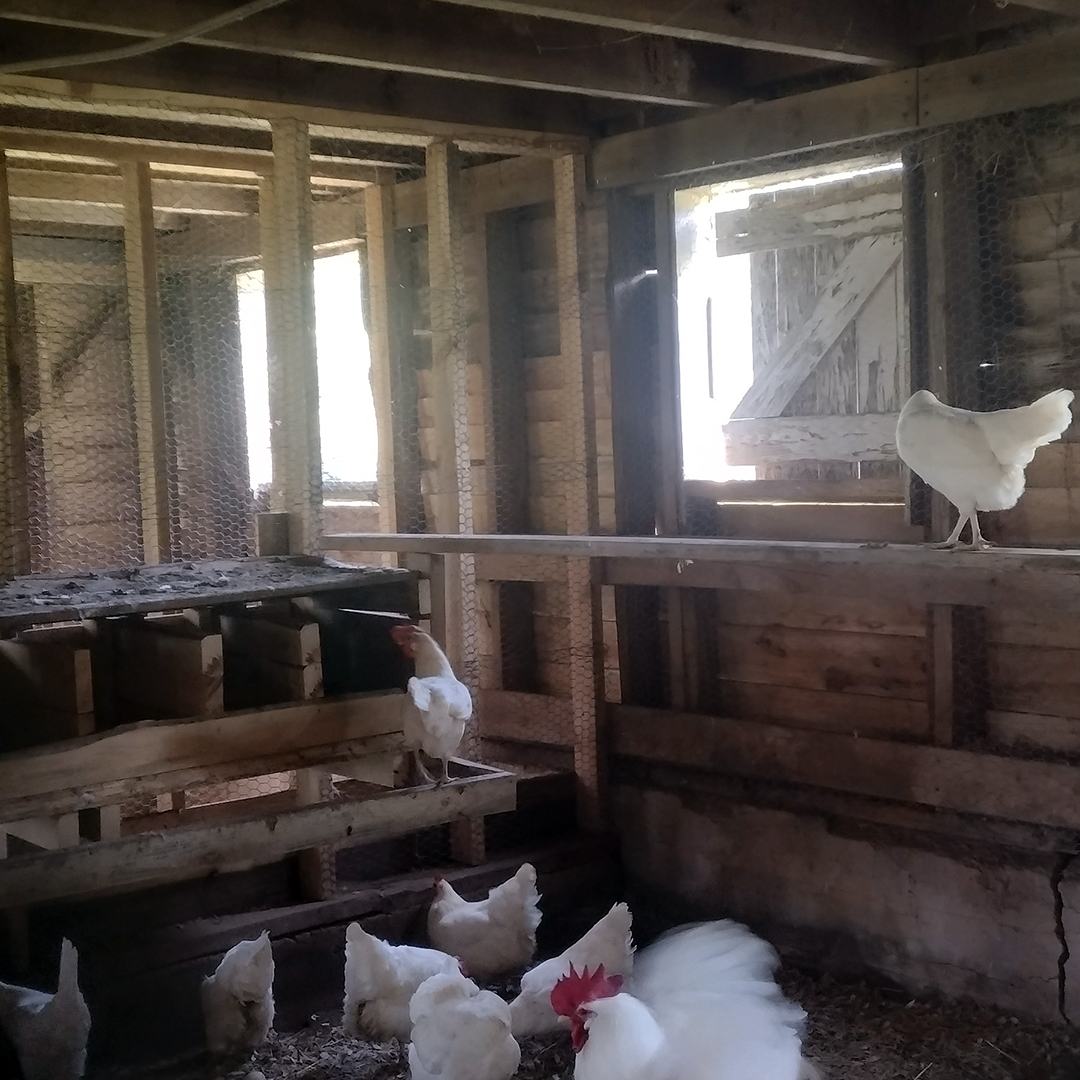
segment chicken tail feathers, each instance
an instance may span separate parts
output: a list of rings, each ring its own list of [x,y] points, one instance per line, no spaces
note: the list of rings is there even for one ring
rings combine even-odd
[[[1072,422],[1071,405],[1075,396],[1073,390],[1059,389],[1047,394],[1027,406],[988,413],[974,414],[988,441],[995,456],[1003,465],[1023,467],[1030,463],[1039,447],[1057,440]]]
[[[78,954],[77,950],[71,941],[65,938],[62,943],[57,993],[75,995],[79,993],[78,980]]]

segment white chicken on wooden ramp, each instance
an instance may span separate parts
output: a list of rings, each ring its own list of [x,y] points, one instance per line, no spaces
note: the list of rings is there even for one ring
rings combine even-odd
[[[213,1054],[227,1055],[242,1052],[259,1046],[268,1037],[274,1018],[273,982],[275,969],[269,931],[264,931],[257,939],[241,941],[226,952],[214,973],[203,981],[200,990],[207,1044]]]
[[[816,1076],[816,1070],[801,1058],[801,1029],[805,1011],[785,999],[772,976],[778,960],[772,947],[741,925],[727,920],[676,930],[639,954],[625,992],[621,980],[602,971],[572,973],[558,982],[551,994],[553,1009],[570,1020],[577,1080],[800,1080]]]
[[[977,512],[1006,510],[1016,505],[1025,488],[1024,469],[1033,459],[1038,448],[1057,440],[1071,423],[1072,390],[1060,389],[1043,396],[1029,406],[986,412],[976,412],[947,406],[928,390],[917,391],[906,403],[898,419],[896,441],[899,456],[909,468],[954,505],[960,511],[957,525],[940,547],[955,547],[966,523],[970,522],[973,548],[982,550],[990,546],[980,533]]]
[[[521,1049],[512,1034],[509,1008],[506,1002],[490,991],[481,991],[474,982],[459,974],[440,974],[427,979],[413,996],[410,1005],[412,1031],[408,1057],[411,1080],[511,1080],[520,1065]]]
[[[73,944],[65,939],[62,943],[57,992],[52,994],[0,982],[0,1023],[15,1048],[25,1080],[79,1080],[84,1074],[91,1020],[89,1011],[78,985],[78,954]]]
[[[536,948],[536,932],[541,920],[535,867],[525,862],[513,877],[490,890],[486,899],[474,902],[465,901],[446,880],[439,878],[436,882],[436,895],[428,913],[428,934],[433,947],[459,958],[470,977],[486,980],[524,968],[532,961]]]
[[[403,742],[412,755],[410,783],[445,783],[449,778],[448,761],[456,752],[464,736],[465,727],[473,712],[473,702],[469,689],[458,680],[445,654],[432,637],[415,625],[399,624],[391,628],[391,636],[405,654],[415,661],[415,675],[408,680],[407,697],[403,713]],[[418,755],[421,751],[429,757],[442,762],[442,777],[434,782]]]

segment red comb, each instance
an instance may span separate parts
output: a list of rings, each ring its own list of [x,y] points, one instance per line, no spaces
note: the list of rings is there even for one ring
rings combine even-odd
[[[399,645],[404,643],[411,639],[420,628],[414,624],[398,624],[391,625],[390,634],[393,640]]]
[[[612,997],[619,994],[623,981],[620,975],[606,976],[602,963],[595,971],[590,973],[587,967],[579,974],[571,963],[569,974],[559,979],[553,988],[550,996],[552,1008],[559,1015],[572,1018],[582,1005],[594,1000]]]

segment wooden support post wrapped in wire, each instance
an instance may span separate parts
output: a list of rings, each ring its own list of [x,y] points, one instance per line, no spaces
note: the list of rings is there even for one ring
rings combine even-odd
[[[143,548],[143,561],[148,564],[167,562],[171,557],[171,522],[168,485],[164,382],[163,378],[156,254],[150,170],[148,162],[130,162],[123,165],[125,185],[124,233],[129,321],[129,332],[136,421]]]
[[[463,250],[463,205],[460,152],[448,142],[434,142],[427,147],[426,164],[432,356],[436,458],[431,499],[437,531],[472,533],[474,529],[469,428],[467,329]],[[475,562],[473,555],[455,555],[445,558],[445,652],[459,678],[476,694],[478,667]],[[484,860],[484,836],[482,819],[467,819],[452,826],[453,857],[474,865]],[[467,729],[461,756],[476,757],[478,752],[477,724],[473,721]]]
[[[596,507],[595,432],[592,419],[593,377],[591,350],[581,308],[582,230],[585,194],[583,157],[567,154],[554,160],[554,179],[558,307],[564,395],[562,411],[567,462],[565,481],[566,529],[570,535],[584,535],[596,530]],[[574,557],[566,559],[569,608],[570,687],[573,712],[574,764],[577,781],[579,826],[597,831],[603,827],[602,756],[597,705],[600,690],[596,649],[600,631],[599,590],[592,582],[591,559]]]

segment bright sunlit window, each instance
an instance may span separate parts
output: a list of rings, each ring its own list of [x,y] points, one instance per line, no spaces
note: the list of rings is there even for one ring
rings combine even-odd
[[[754,381],[753,315],[750,254],[717,255],[717,215],[750,208],[751,196],[827,185],[902,168],[899,160],[890,162],[856,165],[849,169],[783,179],[761,177],[676,192],[676,250],[678,274],[678,331],[684,478],[708,481],[753,480],[757,476],[755,466],[731,466],[726,463],[723,428]]]
[[[361,266],[357,251],[315,259],[315,294],[322,467],[323,480],[355,483],[376,480],[377,467],[377,430],[370,379],[370,348],[362,317]],[[238,274],[237,280],[251,490],[270,484],[272,478],[265,303],[262,270],[253,270]]]

